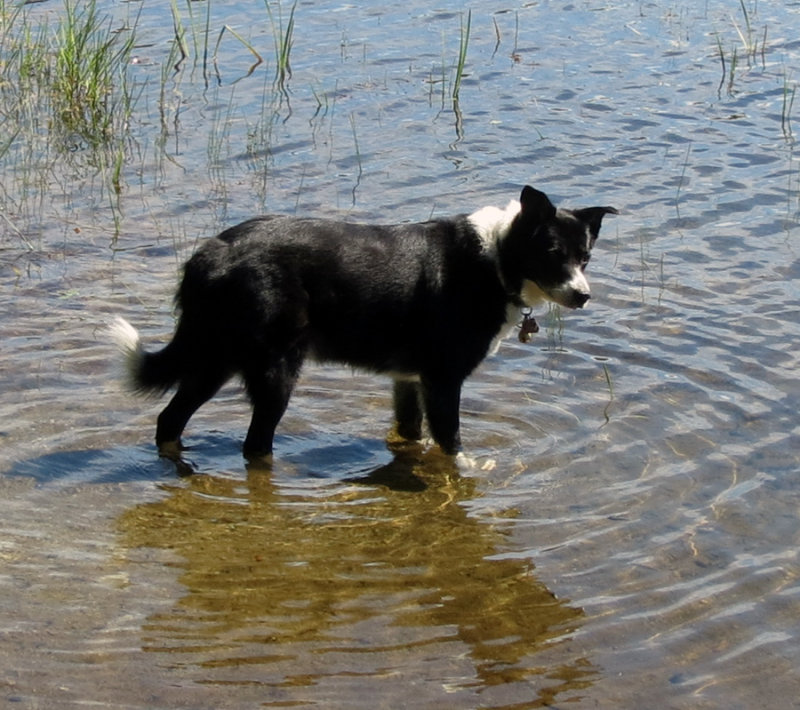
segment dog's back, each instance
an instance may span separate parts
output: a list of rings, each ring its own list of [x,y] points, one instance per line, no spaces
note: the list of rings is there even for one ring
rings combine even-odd
[[[208,241],[188,262],[178,298],[183,317],[206,331],[204,339],[236,342],[229,357],[245,348],[305,346],[317,360],[341,362],[379,372],[417,374],[433,367],[464,369],[459,353],[469,353],[472,369],[485,354],[486,345],[505,316],[504,295],[497,280],[495,262],[485,253],[474,231],[467,228],[466,217],[405,225],[374,226],[268,215],[242,224]],[[473,335],[473,343],[458,342],[464,331]]]

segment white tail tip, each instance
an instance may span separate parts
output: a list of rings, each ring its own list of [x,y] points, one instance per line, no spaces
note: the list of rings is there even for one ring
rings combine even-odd
[[[136,377],[143,355],[143,349],[138,331],[127,321],[118,316],[108,327],[108,334],[110,338],[124,356],[124,374],[130,387],[135,385]]]

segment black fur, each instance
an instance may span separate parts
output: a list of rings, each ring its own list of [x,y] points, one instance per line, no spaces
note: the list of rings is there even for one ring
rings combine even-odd
[[[509,305],[522,307],[525,280],[535,282],[545,298],[564,284],[570,265],[584,267],[605,213],[616,211],[605,207],[574,211],[556,210],[544,194],[527,187],[522,191],[520,211],[498,240],[482,236],[468,215],[413,224],[377,226],[272,215],[249,220],[207,240],[188,262],[176,299],[181,315],[172,341],[158,353],[144,353],[138,345],[129,366],[137,390],[163,392],[177,384],[177,392],[158,418],[156,441],[163,452],[180,446],[180,437],[191,415],[235,373],[242,376],[254,411],[243,448],[248,457],[271,453],[275,429],[284,412],[306,356],[393,375],[397,433],[413,440],[422,436],[423,411],[432,437],[447,454],[459,450],[459,402],[462,383],[489,352],[491,344],[508,322]],[[589,292],[553,299],[571,307],[582,306]]]

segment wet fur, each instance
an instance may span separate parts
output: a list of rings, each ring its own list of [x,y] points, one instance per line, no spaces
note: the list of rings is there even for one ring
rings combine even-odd
[[[242,376],[254,411],[244,444],[245,455],[260,456],[272,452],[273,438],[305,359],[339,362],[394,377],[394,409],[397,431],[403,438],[420,439],[424,417],[433,438],[447,454],[459,450],[459,402],[462,383],[520,319],[520,309],[547,300],[572,308],[583,307],[590,295],[584,271],[605,214],[617,211],[607,206],[575,210],[556,209],[545,194],[526,186],[519,197],[504,209],[488,207],[471,214],[413,224],[369,225],[274,215],[263,216],[239,224],[206,241],[188,262],[176,299],[181,315],[172,341],[159,352],[146,353],[134,328],[121,318],[112,326],[112,336],[123,352],[130,387],[138,392],[162,394],[176,385],[178,389],[158,418],[156,440],[161,452],[176,452],[187,420],[233,375]]]

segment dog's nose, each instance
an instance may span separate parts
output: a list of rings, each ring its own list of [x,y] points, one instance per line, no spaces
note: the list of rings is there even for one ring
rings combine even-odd
[[[575,295],[575,302],[577,308],[583,308],[590,298],[590,293],[579,293]]]

